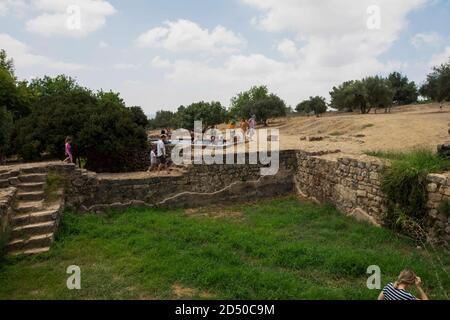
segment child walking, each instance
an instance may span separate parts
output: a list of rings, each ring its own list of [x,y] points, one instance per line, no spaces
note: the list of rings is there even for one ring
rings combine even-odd
[[[65,141],[65,153],[67,157],[66,158],[64,161],[64,162],[69,163],[73,163],[73,158],[72,149],[71,142],[72,144],[72,139],[71,137],[67,137]]]

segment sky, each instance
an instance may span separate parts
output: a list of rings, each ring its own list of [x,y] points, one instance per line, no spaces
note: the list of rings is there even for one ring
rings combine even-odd
[[[328,98],[330,90],[344,81],[375,75],[386,75],[393,71],[400,71],[419,84],[423,82],[433,66],[446,62],[450,57],[450,0],[167,0],[0,0],[0,49],[5,49],[15,62],[17,77],[28,80],[46,75],[55,76],[63,73],[74,77],[82,85],[93,89],[119,92],[129,106],[139,105],[150,117],[160,110],[176,110],[179,106],[201,101],[219,101],[229,107],[231,97],[256,85],[267,85],[270,91],[277,94],[293,107],[310,96],[321,95]]]

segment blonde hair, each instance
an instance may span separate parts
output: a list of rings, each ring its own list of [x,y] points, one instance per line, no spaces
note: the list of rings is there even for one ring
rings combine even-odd
[[[399,285],[403,284],[407,285],[411,285],[415,283],[417,277],[415,273],[413,271],[409,270],[406,269],[401,272],[397,280],[394,285],[394,289],[395,287],[397,289]]]

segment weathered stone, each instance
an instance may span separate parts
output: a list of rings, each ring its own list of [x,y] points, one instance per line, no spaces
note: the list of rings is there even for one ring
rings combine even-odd
[[[450,142],[445,143],[440,145],[438,145],[437,151],[438,149],[438,154],[444,157],[450,157]]]
[[[431,183],[427,185],[427,191],[430,192],[434,192],[432,193],[436,192],[438,187],[436,183]]]
[[[440,185],[445,184],[447,179],[444,175],[436,174],[429,174],[427,178],[428,180],[429,181]]]

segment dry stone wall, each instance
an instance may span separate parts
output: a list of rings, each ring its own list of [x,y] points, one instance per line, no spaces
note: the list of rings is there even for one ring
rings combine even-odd
[[[360,219],[367,220],[375,224],[382,224],[382,214],[386,211],[386,199],[380,188],[380,175],[383,169],[383,164],[376,161],[364,162],[348,158],[341,158],[336,161],[311,156],[307,153],[299,151],[297,155],[298,163],[295,179],[298,190],[303,195],[311,198],[319,202],[331,202],[344,212],[351,214]]]
[[[450,204],[450,174],[430,174],[428,177],[428,198],[427,207],[429,211],[428,217],[429,217],[427,226],[428,236],[428,241],[444,245],[445,246],[450,249],[450,217],[449,212]],[[449,206],[445,206],[446,202]],[[447,207],[447,209],[443,208]]]
[[[280,171],[274,176],[261,177],[261,169],[265,166],[260,164],[248,164],[249,154],[246,155],[247,164],[225,165],[195,165],[189,166],[186,172],[177,176],[164,176],[158,177],[126,179],[122,178],[103,178],[97,174],[81,170],[76,170],[67,182],[66,191],[66,205],[71,208],[82,211],[102,211],[109,208],[120,209],[132,206],[195,206],[216,203],[233,203],[234,201],[253,200],[294,193],[294,186],[293,177],[296,166],[296,151],[285,151],[280,153]]]

